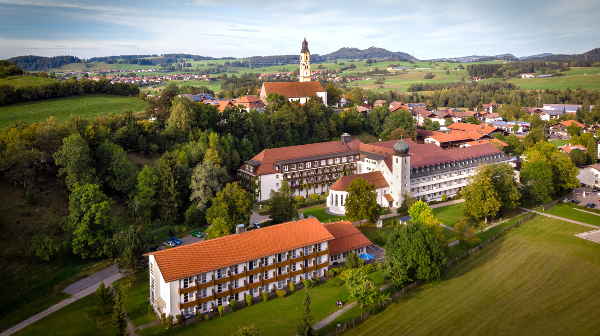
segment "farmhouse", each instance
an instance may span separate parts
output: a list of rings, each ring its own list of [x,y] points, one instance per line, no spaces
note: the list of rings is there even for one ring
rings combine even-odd
[[[211,309],[216,310],[219,305],[226,306],[233,300],[244,301],[247,296],[258,297],[264,292],[273,292],[280,289],[288,288],[290,283],[300,283],[305,279],[326,276],[329,266],[345,261],[345,253],[351,252],[364,253],[371,242],[348,221],[323,225],[316,218],[311,218],[244,232],[242,228],[236,234],[160,251],[148,254],[150,290],[149,300],[156,314],[194,316],[198,313],[208,313]]]
[[[549,133],[551,134],[555,134],[563,136],[565,136],[569,135],[568,128],[569,126],[574,124],[578,127],[583,131],[585,130],[585,125],[573,120],[566,120],[558,123],[549,127]]]

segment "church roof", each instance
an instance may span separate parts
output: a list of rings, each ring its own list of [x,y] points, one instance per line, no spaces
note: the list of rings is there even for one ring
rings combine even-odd
[[[304,41],[302,43],[302,48],[301,53],[310,53],[308,48],[308,44],[306,40],[306,38],[304,38]]]
[[[318,92],[324,93],[325,91],[320,83],[315,81],[310,81],[308,82],[264,82],[263,87],[265,91],[265,96],[271,93],[275,93],[283,96],[287,98],[302,98],[307,97],[316,96]]]
[[[353,180],[360,177],[364,179],[374,185],[376,190],[385,187],[389,187],[389,185],[382,173],[379,171],[375,171],[373,172],[344,176],[338,179],[330,188],[331,190],[340,191],[346,191],[349,186]]]

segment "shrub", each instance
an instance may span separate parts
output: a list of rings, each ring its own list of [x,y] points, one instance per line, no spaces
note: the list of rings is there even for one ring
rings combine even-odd
[[[335,287],[343,285],[345,282],[345,280],[341,277],[334,277],[328,281],[328,284],[331,286],[335,286]]]
[[[247,306],[251,306],[252,305],[252,301],[253,297],[251,293],[250,295],[246,295],[245,299],[246,301]]]
[[[373,306],[370,310],[370,314],[375,314],[379,313],[382,309],[381,305],[379,304],[377,304]]]
[[[206,314],[205,316],[204,314],[204,318],[207,322],[210,318],[210,316]]]
[[[303,284],[305,288],[306,289],[310,288],[311,286],[312,288],[313,282],[309,279],[305,279],[304,281],[303,279]]]
[[[26,193],[26,202],[28,205],[32,205],[35,204],[36,200],[36,193],[34,188],[27,188]]]
[[[218,308],[219,315],[221,318],[224,311],[224,307],[221,305],[219,305]]]
[[[443,195],[442,196],[442,202],[446,202],[447,198],[447,195],[445,194]]]
[[[165,249],[169,249],[172,247],[168,244],[166,245],[165,245],[164,249],[167,250]]]
[[[376,271],[376,265],[374,264],[366,264],[361,267],[361,271],[365,274],[367,275],[372,273]]]
[[[174,317],[172,315],[168,315],[166,318],[167,325],[165,326],[168,328],[172,327],[174,324]]]
[[[185,320],[185,316],[180,314],[178,315],[176,315],[177,323],[178,325],[182,325],[183,324]]]
[[[231,300],[230,303],[231,311],[233,312],[237,311],[237,301],[235,300]]]
[[[290,282],[289,285],[290,291],[294,292],[293,291],[295,290],[295,284],[294,282]]]
[[[287,293],[287,291],[283,290],[277,290],[276,293],[279,298],[285,298],[285,297]]]
[[[301,205],[305,202],[305,197],[304,197],[300,195],[296,195],[295,198],[296,202]]]
[[[320,200],[320,196],[317,194],[314,193],[309,196],[309,197],[316,202],[318,202]]]
[[[314,281],[316,285],[317,284],[320,283],[321,280],[320,277],[316,276]]]
[[[268,301],[269,297],[269,293],[266,291],[265,290],[262,294],[263,302],[264,302]]]
[[[329,277],[332,278],[335,276],[335,272],[334,269],[330,269],[328,272]]]

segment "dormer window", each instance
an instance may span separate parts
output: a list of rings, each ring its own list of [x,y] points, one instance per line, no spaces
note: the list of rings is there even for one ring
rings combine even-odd
[[[298,165],[298,169],[303,169],[303,165],[304,167],[303,163],[299,163]]]

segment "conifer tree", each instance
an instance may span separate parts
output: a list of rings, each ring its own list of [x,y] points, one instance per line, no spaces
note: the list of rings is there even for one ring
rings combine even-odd
[[[303,316],[300,322],[297,327],[297,334],[301,336],[313,336],[314,332],[312,325],[313,318],[311,306],[311,299],[307,290],[303,305]]]
[[[111,288],[104,285],[103,280],[96,292],[96,298],[92,306],[88,310],[88,314],[96,323],[100,322],[103,327],[105,321],[109,321],[113,313],[115,302],[115,298],[114,293]]]

